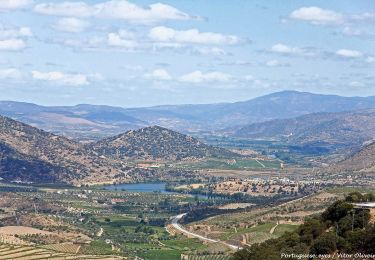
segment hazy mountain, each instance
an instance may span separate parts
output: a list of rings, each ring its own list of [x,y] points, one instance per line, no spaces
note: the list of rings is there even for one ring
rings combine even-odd
[[[41,106],[29,103],[6,101],[0,101],[0,114],[4,115],[47,131],[82,140],[100,139],[102,137],[106,137],[118,134],[130,129],[135,129],[146,126],[146,122],[135,118],[127,114],[123,108],[105,106],[87,105],[83,105],[60,107],[51,107]]]
[[[375,108],[375,96],[369,97],[344,97],[333,95],[324,95],[293,91],[283,91],[242,102],[202,105],[191,105],[163,106],[144,108],[127,109],[127,112],[131,115],[138,118],[142,118],[152,124],[155,124],[175,129],[196,129],[205,130],[209,129],[213,130],[222,128],[248,124],[251,123],[268,121],[274,119],[292,118],[302,115],[318,112],[337,112],[369,108]]]
[[[359,148],[365,142],[375,138],[375,109],[333,113],[317,113],[305,115],[291,119],[280,119],[259,123],[251,124],[234,131],[231,135],[236,137],[256,139],[276,140],[286,142],[292,144],[304,145],[308,144],[327,145],[331,145],[341,147],[348,147]]]
[[[218,131],[229,127],[238,126],[278,119],[292,118],[307,114],[319,112],[339,112],[358,109],[375,108],[375,96],[369,97],[344,97],[332,95],[324,95],[292,91],[284,91],[267,95],[246,101],[230,103],[191,105],[171,105],[142,108],[130,108],[126,109],[117,107],[89,105],[83,105],[60,107],[48,107],[25,103],[4,101],[0,103],[0,114],[5,115],[48,131],[80,139],[98,139],[119,134],[127,130],[136,129],[150,125],[158,125],[185,133],[193,133],[199,131]]]
[[[8,181],[17,180],[39,182],[47,182],[78,183],[95,180],[106,181],[111,181],[114,175],[121,172],[119,165],[108,160],[92,154],[87,151],[82,145],[65,138],[44,131],[2,116],[0,116],[0,176]]]
[[[158,126],[152,126],[136,130],[132,130],[114,137],[108,138],[95,143],[86,145],[87,149],[92,149],[99,154],[116,159],[127,159],[131,158],[136,159],[152,159],[175,160],[179,160],[187,158],[220,157],[228,157],[235,156],[235,154],[225,149],[210,146],[205,144],[199,140],[189,136]]]

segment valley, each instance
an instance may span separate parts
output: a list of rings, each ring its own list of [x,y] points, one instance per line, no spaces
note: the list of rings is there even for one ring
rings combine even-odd
[[[70,128],[70,134],[60,133],[52,119],[50,126],[54,129],[52,133],[4,116],[0,117],[0,259],[171,259],[203,259],[236,259],[237,255],[274,240],[283,239],[291,233],[299,232],[306,222],[323,214],[330,206],[355,192],[374,193],[375,180],[374,176],[373,109],[362,109],[363,99],[361,109],[348,112],[330,112],[308,114],[293,118],[281,118],[239,126],[195,131],[190,135],[183,133],[150,123],[144,116],[141,124],[128,128],[121,126],[115,132],[99,129],[98,135],[90,128],[80,128],[82,135]],[[111,120],[119,125],[124,118],[108,107],[96,107],[97,116],[114,114]],[[72,108],[52,108],[58,111],[71,111]],[[29,111],[24,111],[23,120],[27,121]],[[285,93],[294,97],[305,93]],[[87,121],[70,121],[70,124],[82,123]],[[91,106],[78,106],[90,110]],[[65,121],[60,127],[68,127]]]

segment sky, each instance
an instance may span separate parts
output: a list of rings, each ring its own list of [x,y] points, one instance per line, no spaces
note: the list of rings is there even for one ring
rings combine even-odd
[[[246,100],[277,91],[292,90],[348,96],[375,96],[375,2],[371,0],[292,1],[219,0],[145,0],[56,1],[40,0],[0,0],[0,100],[9,100],[29,102],[46,105],[104,104],[125,107],[136,107],[166,104],[182,104],[232,102]]]

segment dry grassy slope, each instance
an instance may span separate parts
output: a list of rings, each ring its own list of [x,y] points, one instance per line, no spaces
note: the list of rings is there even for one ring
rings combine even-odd
[[[357,172],[361,171],[366,172],[375,172],[375,143],[373,143],[365,147],[358,152],[352,155],[346,159],[330,167],[330,170],[333,171],[338,172],[336,171],[343,172]]]
[[[65,138],[38,129],[5,117],[0,116],[0,143],[2,148],[0,155],[1,168],[0,176],[16,179],[20,178],[25,181],[49,182],[51,181],[78,184],[93,180],[98,181],[110,181],[115,174],[119,172],[119,167],[116,168],[116,164],[89,152],[80,144]],[[7,166],[7,162],[12,164]],[[9,169],[14,171],[9,173]]]
[[[123,134],[110,138],[105,139],[96,143],[87,145],[88,149],[92,149],[100,154],[103,154],[110,157],[123,159],[126,158],[150,159],[178,160],[186,158],[219,157],[229,157],[237,155],[225,149],[211,146],[205,144],[199,140],[189,136],[158,126],[152,126],[133,131],[129,131]]]

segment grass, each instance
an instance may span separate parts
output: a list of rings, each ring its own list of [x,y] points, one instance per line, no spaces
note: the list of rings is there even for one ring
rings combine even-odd
[[[161,249],[159,250],[152,250],[147,252],[141,253],[139,255],[141,258],[149,260],[162,260],[160,259],[167,260],[180,260],[181,258],[181,251],[177,250],[169,249]]]
[[[274,231],[273,235],[277,236],[275,237],[279,237],[281,236],[287,232],[291,232],[295,231],[298,227],[298,225],[285,224],[281,224],[277,226]]]
[[[83,245],[80,249],[79,253],[84,254],[100,255],[104,254],[104,255],[108,254],[113,254],[112,248],[111,245],[105,243],[105,241],[99,240],[95,240],[97,241],[93,241],[88,245]]]
[[[133,245],[135,249],[143,249],[136,254],[145,259],[150,260],[155,260],[164,259],[168,260],[181,259],[181,253],[188,251],[193,251],[206,248],[203,244],[196,239],[191,239],[182,237],[174,240],[166,240],[161,242],[166,246],[157,246],[155,245],[151,247],[147,244],[141,245],[143,244],[134,244],[134,245],[127,243],[126,246],[132,248]]]

